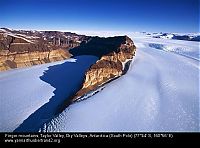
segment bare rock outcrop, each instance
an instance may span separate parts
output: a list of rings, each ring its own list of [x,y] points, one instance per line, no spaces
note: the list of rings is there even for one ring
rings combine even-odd
[[[96,89],[100,86],[115,78],[116,78],[126,73],[129,67],[130,62],[133,58],[135,54],[136,48],[133,42],[129,37],[125,36],[121,37],[117,37],[111,38],[107,38],[106,44],[109,44],[109,41],[112,41],[118,40],[120,42],[115,42],[115,48],[109,49],[105,48],[104,51],[99,52],[102,53],[108,53],[104,55],[97,55],[101,57],[100,58],[96,63],[92,65],[85,75],[85,79],[81,88],[77,93],[73,96],[72,101],[76,101],[77,100],[89,92]],[[111,45],[114,42],[110,42]],[[106,52],[109,51],[109,53]]]
[[[83,40],[87,39],[87,37],[83,35],[78,35],[74,33],[67,32],[51,31],[36,31],[14,30],[10,30],[6,28],[1,28],[0,31],[0,71],[3,71],[15,68],[27,67],[40,64],[46,63],[63,60],[68,58],[72,56],[71,55],[68,50],[75,47],[80,45],[80,44]]]
[[[55,50],[46,51],[40,52],[42,51],[26,52],[19,52],[21,53],[15,52],[11,52],[13,53],[7,52],[0,52],[0,71],[3,71],[15,68],[29,67],[30,66],[42,64],[52,62],[58,61],[66,59],[70,57],[70,55],[67,50],[61,49],[57,49]]]

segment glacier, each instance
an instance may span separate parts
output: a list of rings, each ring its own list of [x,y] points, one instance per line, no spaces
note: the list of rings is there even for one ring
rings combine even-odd
[[[116,80],[106,85],[102,91],[91,97],[86,100],[72,104],[56,117],[39,129],[40,131],[47,132],[126,132],[135,131],[139,132],[158,131],[172,131],[178,132],[183,131],[190,132],[199,131],[199,50],[199,43],[188,41],[181,41],[165,39],[155,39],[144,36],[134,37],[133,35],[133,40],[137,48],[136,57],[135,57],[127,74]],[[162,45],[161,47],[167,46],[172,47],[182,47],[177,49],[180,51],[175,50],[166,50],[163,48],[158,49],[153,46],[149,46],[152,43]],[[181,51],[181,49],[186,49],[188,50]],[[180,52],[185,54],[180,55]]]
[[[130,132],[135,131],[139,132],[158,131],[175,131],[198,132],[200,125],[199,121],[200,117],[199,108],[199,56],[199,42],[156,38],[139,33],[135,33],[130,35],[137,48],[136,54],[128,72],[119,78],[105,85],[103,89],[94,95],[82,101],[76,102],[67,107],[64,111],[56,115],[54,114],[63,100],[66,99],[70,89],[77,86],[83,79],[77,79],[75,84],[71,77],[64,79],[68,76],[75,76],[81,72],[70,71],[68,64],[75,66],[78,60],[82,61],[77,69],[83,66],[81,73],[82,78],[85,70],[96,61],[95,57],[80,58],[40,65],[35,66],[28,68],[15,69],[0,73],[0,110],[1,114],[0,119],[0,132],[22,131],[59,132]],[[55,96],[58,101],[51,103]]]

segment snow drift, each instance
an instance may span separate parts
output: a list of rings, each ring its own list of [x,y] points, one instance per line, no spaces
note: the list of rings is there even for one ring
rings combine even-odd
[[[39,129],[40,131],[49,132],[56,132],[60,131],[69,132],[84,132],[97,131],[102,132],[141,131],[199,131],[199,60],[192,58],[187,58],[191,56],[190,49],[193,49],[198,55],[198,44],[194,44],[190,42],[186,41],[167,40],[163,43],[163,39],[141,38],[133,38],[137,48],[136,57],[133,62],[130,69],[127,74],[105,86],[105,89],[86,100],[73,104],[64,110],[63,112]],[[172,53],[162,49],[165,46],[176,46],[183,47],[189,47],[188,52],[187,57]],[[164,44],[163,46],[159,47],[161,50],[150,45],[150,43],[154,43]],[[198,58],[196,54],[194,58]]]

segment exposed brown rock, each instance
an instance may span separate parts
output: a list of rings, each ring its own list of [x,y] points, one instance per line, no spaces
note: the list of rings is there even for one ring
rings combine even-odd
[[[10,30],[6,28],[1,28],[0,31],[0,71],[21,67],[25,67],[35,65],[46,63],[63,60],[67,58],[71,57],[71,55],[68,51],[69,49],[80,45],[80,42],[86,39],[87,39],[87,37],[82,35],[78,35],[74,33],[67,32],[49,31],[45,31],[41,32],[37,31],[14,30]]]
[[[115,78],[120,76],[126,72],[127,68],[125,70],[125,63],[126,65],[127,61],[132,60],[134,55],[135,55],[136,48],[131,39],[126,36],[125,35],[124,40],[114,51],[102,56],[95,64],[91,66],[89,70],[87,71],[85,75],[85,79],[83,84],[80,90],[76,93],[74,97],[72,97],[72,101],[76,101],[77,100],[84,95],[91,91],[96,89],[103,84]]]
[[[70,57],[70,55],[67,50],[61,49],[55,49],[57,50],[45,51],[44,52],[38,51],[32,52],[16,53],[18,52],[8,53],[4,52],[3,54],[1,51],[0,56],[0,71],[3,71],[15,68],[29,67],[30,66],[41,64],[58,61],[66,59]]]

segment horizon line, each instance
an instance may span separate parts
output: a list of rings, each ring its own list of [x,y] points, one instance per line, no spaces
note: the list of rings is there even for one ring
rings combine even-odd
[[[180,33],[183,34],[200,34],[200,32],[173,32],[157,31],[127,31],[111,30],[83,30],[85,29],[81,30],[69,29],[70,30],[66,29],[38,29],[30,28],[32,29],[28,28],[13,28],[15,29],[8,27],[0,27],[1,28],[6,28],[10,30],[19,30],[36,31],[53,31],[64,32],[68,32],[75,33],[80,35],[97,36],[103,36],[101,37],[118,35],[122,36],[120,35],[130,35],[136,33],[165,33],[180,34]]]

